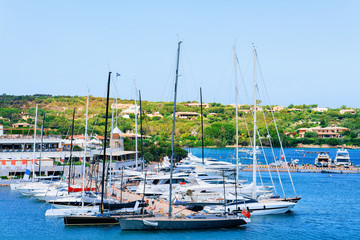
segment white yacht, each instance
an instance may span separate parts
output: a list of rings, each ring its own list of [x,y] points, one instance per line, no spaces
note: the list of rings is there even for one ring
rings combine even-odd
[[[328,152],[319,152],[318,155],[315,160],[315,163],[314,163],[316,167],[329,167],[332,163],[332,161],[328,154]]]
[[[348,153],[347,149],[342,148],[337,150],[336,156],[334,160],[334,164],[337,166],[339,166],[350,167],[352,164],[350,160],[349,151]]]
[[[285,213],[291,210],[296,204],[295,202],[281,201],[273,200],[275,201],[269,200],[260,201],[244,196],[238,196],[237,200],[233,199],[228,199],[226,205],[220,205],[208,206],[204,207],[204,211],[211,214],[217,214],[227,212],[236,212],[241,213],[242,210],[245,209],[250,212],[252,216],[257,216],[275,214],[280,214]]]

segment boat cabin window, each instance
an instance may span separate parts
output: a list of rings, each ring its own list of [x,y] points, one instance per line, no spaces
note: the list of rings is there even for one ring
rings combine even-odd
[[[156,180],[153,180],[152,184],[155,185],[157,185],[159,183],[159,179],[154,179]]]

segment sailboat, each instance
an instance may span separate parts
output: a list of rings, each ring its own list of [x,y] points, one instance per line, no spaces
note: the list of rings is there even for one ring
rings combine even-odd
[[[272,198],[266,197],[262,199],[257,199],[258,197],[256,193],[257,186],[256,182],[257,178],[257,152],[256,137],[258,133],[257,126],[257,118],[256,114],[257,104],[256,93],[257,89],[256,76],[256,49],[254,47],[254,99],[253,128],[253,147],[252,151],[253,167],[252,177],[253,181],[251,185],[253,189],[251,195],[252,201],[241,200],[241,198],[246,199],[251,199],[243,195],[238,202],[238,200],[226,205],[226,209],[230,212],[238,212],[245,208],[253,215],[259,215],[278,214],[285,213],[291,210],[297,203],[301,198],[296,196],[295,198]],[[209,206],[204,208],[205,211],[215,214],[221,211],[221,208],[216,206]],[[238,149],[236,152],[238,153]]]
[[[178,42],[177,57],[177,64],[175,80],[174,98],[173,122],[171,152],[172,151],[170,167],[170,174],[169,197],[169,203],[168,218],[164,217],[144,218],[135,218],[119,219],[120,227],[121,225],[122,230],[179,230],[202,229],[227,228],[235,227],[246,224],[246,221],[242,218],[235,216],[232,218],[224,216],[197,215],[193,216],[189,216],[185,218],[174,218],[172,215],[172,191],[174,156],[174,146],[175,124],[176,102],[179,64],[180,48],[182,41]]]

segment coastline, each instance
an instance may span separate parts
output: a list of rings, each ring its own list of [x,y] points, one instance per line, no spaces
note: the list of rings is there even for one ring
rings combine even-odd
[[[337,148],[354,149],[359,149],[359,147],[358,146],[350,145],[352,146],[340,145],[336,145],[332,146],[327,144],[318,145],[312,144],[304,144],[300,143],[295,147],[284,147],[287,148]],[[228,145],[224,147],[227,148],[234,148],[237,146],[235,145]],[[239,144],[239,148],[250,148],[253,146],[240,146]],[[269,146],[264,146],[264,148],[269,148]],[[208,148],[215,148],[213,147],[205,147]]]

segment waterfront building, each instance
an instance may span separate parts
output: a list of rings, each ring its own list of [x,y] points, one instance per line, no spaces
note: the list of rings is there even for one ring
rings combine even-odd
[[[300,138],[304,138],[306,132],[316,132],[318,138],[341,138],[343,137],[343,133],[350,130],[349,128],[341,127],[329,127],[321,128],[319,125],[318,127],[308,128],[301,128],[297,129]]]

